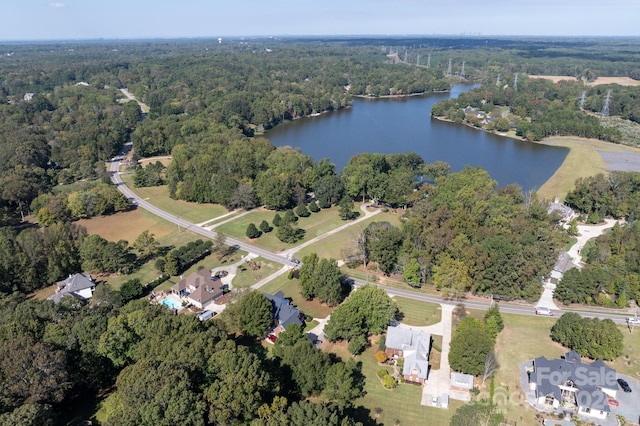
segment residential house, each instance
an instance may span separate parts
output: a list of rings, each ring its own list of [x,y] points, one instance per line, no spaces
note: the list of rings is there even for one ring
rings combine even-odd
[[[403,358],[404,362],[402,373],[405,381],[422,384],[427,380],[429,371],[429,354],[431,343],[431,338],[430,334],[423,331],[416,331],[411,329],[398,327],[388,326],[385,343],[386,347],[385,352],[389,358],[398,360]]]
[[[567,252],[561,252],[558,257],[553,269],[549,275],[549,279],[548,280],[550,284],[557,284],[562,278],[565,272],[573,268],[577,267],[573,262],[570,256]]]
[[[451,398],[463,401],[471,401],[471,395],[470,391],[474,386],[474,378],[472,375],[454,372],[451,375],[450,386]]]
[[[617,381],[617,373],[600,359],[590,363],[583,363],[580,354],[574,351],[569,351],[561,358],[550,360],[544,357],[540,357],[533,360],[528,372],[529,378],[529,389],[535,392],[536,404],[543,408],[573,410],[579,415],[600,419],[606,419],[610,412],[607,397],[614,398],[619,388]]]
[[[66,296],[72,296],[81,300],[85,300],[92,297],[96,285],[89,274],[78,273],[76,274],[69,275],[67,279],[56,283],[56,293],[48,297],[49,301],[53,299],[54,303],[59,303],[62,298]]]
[[[209,269],[203,269],[191,274],[185,278],[181,278],[178,282],[172,286],[171,290],[173,294],[181,298],[185,298],[190,303],[200,309],[204,309],[210,304],[223,295],[223,285],[219,277],[212,277]]]
[[[272,310],[274,318],[274,327],[270,334],[277,336],[291,324],[297,324],[303,327],[305,315],[294,306],[284,297],[283,291],[279,291],[273,295],[264,293],[264,296],[269,299],[272,305]]]
[[[557,213],[561,221],[565,222],[569,222],[573,217],[576,213],[570,207],[560,202],[557,196],[553,202],[548,204],[547,209],[548,214]]]

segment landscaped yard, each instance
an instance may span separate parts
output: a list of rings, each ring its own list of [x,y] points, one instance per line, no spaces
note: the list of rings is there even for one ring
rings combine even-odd
[[[623,355],[612,362],[608,364],[617,371],[640,380],[640,327],[634,325],[631,330],[625,325],[623,326],[618,326],[624,337],[624,344]]]
[[[168,186],[149,187],[135,188],[132,182],[133,178],[133,174],[121,174],[122,179],[129,187],[133,191],[140,197],[152,204],[170,213],[192,222],[199,223],[210,220],[227,213],[227,209],[221,205],[211,204],[201,204],[171,199],[168,193]]]
[[[272,262],[260,257],[244,263],[238,266],[236,275],[232,282],[233,288],[244,288],[252,286],[252,285],[274,273],[283,266],[278,263]]]
[[[272,222],[276,212],[282,217],[285,212],[278,212],[268,210],[261,208],[253,211],[228,223],[219,226],[215,229],[231,237],[247,241],[259,247],[274,251],[281,251],[300,244],[319,235],[323,234],[348,222],[342,221],[338,216],[337,206],[330,209],[324,209],[305,218],[300,217],[294,226],[305,230],[305,234],[303,239],[293,244],[282,243],[276,236],[277,228],[273,226]],[[246,237],[246,230],[249,224],[253,223],[257,228],[263,220],[267,221],[274,229],[268,233],[263,233],[261,237],[252,240]]]
[[[362,371],[366,377],[365,390],[367,395],[355,401],[355,405],[361,405],[368,409],[372,418],[382,425],[394,425],[398,419],[400,425],[448,425],[451,417],[457,408],[463,405],[461,401],[450,400],[449,410],[420,405],[422,390],[421,386],[410,384],[399,384],[395,390],[385,390],[375,374],[381,369],[373,355],[378,349],[377,344],[374,344],[355,360],[362,362]],[[326,351],[335,353],[346,361],[351,355],[347,352],[345,343],[337,343],[326,347]],[[377,408],[381,410],[377,416]]]
[[[260,288],[261,292],[273,294],[278,291],[282,291],[286,297],[291,298],[293,304],[299,308],[302,312],[315,318],[325,318],[336,308],[330,307],[315,300],[307,301],[300,293],[298,281],[297,279],[288,279],[286,274],[284,274]]]
[[[400,214],[389,212],[381,212],[376,215],[368,219],[358,223],[344,230],[333,235],[328,236],[313,244],[300,250],[295,256],[301,258],[308,254],[316,252],[320,258],[327,258],[342,259],[342,250],[355,240],[357,235],[365,229],[370,223],[387,221],[396,226],[400,226]],[[357,205],[359,210],[359,203]],[[339,226],[345,222],[342,222]]]
[[[394,297],[393,299],[398,306],[401,314],[400,322],[412,326],[425,326],[438,323],[441,319],[441,308],[439,304],[425,302],[399,297]]]
[[[160,241],[178,234],[178,227],[171,223],[140,208],[130,211],[113,214],[114,215],[94,217],[90,219],[83,219],[76,222],[79,225],[84,226],[89,234],[97,234],[110,241],[116,242],[120,240],[126,240],[131,244],[143,231],[147,230],[152,234],[156,240]]]

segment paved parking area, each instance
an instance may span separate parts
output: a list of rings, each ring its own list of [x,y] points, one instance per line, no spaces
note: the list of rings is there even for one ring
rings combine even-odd
[[[621,415],[631,422],[635,423],[639,422],[640,414],[640,381],[629,376],[618,374],[618,377],[622,378],[627,381],[633,392],[625,393],[621,388],[617,393],[616,399],[621,403],[618,407],[610,406],[611,410],[610,416],[616,417],[617,415]]]

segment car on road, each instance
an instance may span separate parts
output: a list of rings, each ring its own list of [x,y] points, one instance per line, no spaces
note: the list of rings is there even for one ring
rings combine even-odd
[[[553,316],[553,312],[548,308],[544,307],[536,307],[535,313],[537,314],[535,315]]]
[[[640,318],[634,317],[628,317],[627,319],[627,323],[629,324],[636,325],[640,325]]]
[[[620,386],[623,390],[624,392],[628,393],[632,392],[632,390],[628,383],[623,379],[622,378],[618,378],[617,381]]]

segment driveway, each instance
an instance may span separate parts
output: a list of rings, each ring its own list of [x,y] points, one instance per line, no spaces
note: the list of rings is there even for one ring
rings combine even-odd
[[[640,415],[640,406],[639,402],[640,398],[640,381],[632,377],[621,374],[617,376],[627,381],[632,390],[632,393],[626,393],[620,388],[616,395],[616,399],[621,403],[618,407],[610,406],[611,412],[609,416],[614,418],[618,415],[622,415],[627,420],[634,423],[638,422]]]

